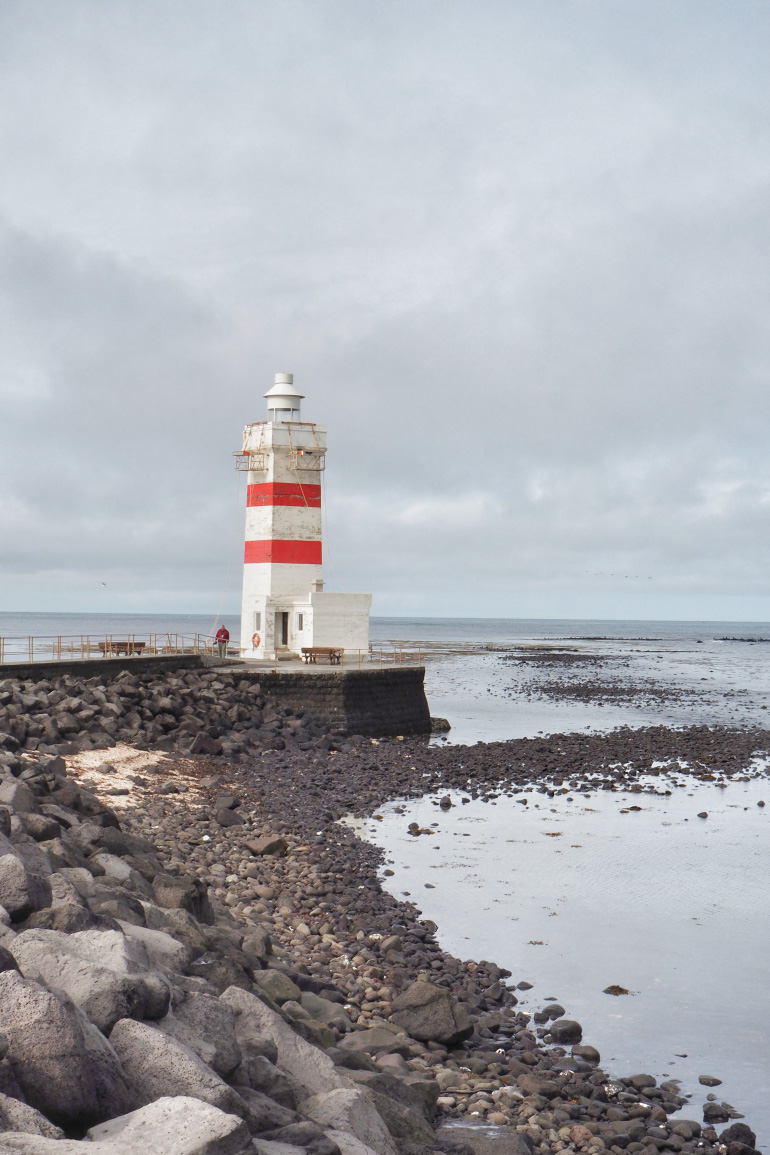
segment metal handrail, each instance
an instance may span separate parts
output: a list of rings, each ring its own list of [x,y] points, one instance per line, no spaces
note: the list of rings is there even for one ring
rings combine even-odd
[[[143,656],[187,654],[213,654],[216,650],[216,643],[206,635],[197,633],[190,635],[168,632],[143,634],[131,633],[122,634],[36,635],[0,636],[0,665],[22,662],[36,662],[103,658],[117,655],[132,658]]]

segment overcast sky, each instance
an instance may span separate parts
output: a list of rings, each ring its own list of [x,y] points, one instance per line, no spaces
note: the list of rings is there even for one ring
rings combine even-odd
[[[770,4],[756,0],[2,0],[0,30],[0,610],[217,612],[231,569],[226,606],[239,607],[245,485],[232,466],[244,423],[264,418],[263,396],[277,371],[291,371],[305,398],[303,417],[328,426],[326,573],[331,588],[374,592],[374,614],[535,617],[770,619],[770,79]]]

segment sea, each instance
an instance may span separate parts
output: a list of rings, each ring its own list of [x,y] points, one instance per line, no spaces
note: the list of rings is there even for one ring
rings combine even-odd
[[[532,792],[528,807],[503,796],[438,810],[436,798],[393,800],[379,812],[382,818],[354,823],[360,834],[384,850],[382,883],[398,897],[409,896],[438,927],[440,945],[460,957],[493,960],[533,986],[521,994],[520,1008],[532,1013],[554,998],[583,1026],[584,1040],[600,1049],[603,1066],[615,1076],[642,1073],[679,1081],[688,1101],[679,1116],[700,1120],[707,1094],[728,1105],[755,1129],[759,1147],[770,1145],[770,791],[765,759],[757,758],[745,780],[721,788],[672,773],[671,795],[579,792],[550,799]],[[620,726],[712,724],[767,728],[770,715],[770,622],[716,622],[373,618],[372,639],[385,655],[421,656],[432,715],[446,718],[452,729],[430,740],[459,746],[546,734],[604,732]],[[0,613],[0,637],[167,633],[211,635],[222,619],[237,639],[238,615],[32,614]],[[411,821],[435,829],[435,837],[412,838],[406,831]],[[715,1088],[699,1083],[701,1075],[722,1080]],[[611,985],[629,992],[618,997],[604,993]]]

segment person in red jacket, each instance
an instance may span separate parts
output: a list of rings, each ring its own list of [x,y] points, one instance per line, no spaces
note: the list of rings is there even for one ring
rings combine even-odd
[[[224,624],[222,624],[216,634],[215,637],[217,644],[219,657],[227,657],[227,647],[230,637],[229,632]]]

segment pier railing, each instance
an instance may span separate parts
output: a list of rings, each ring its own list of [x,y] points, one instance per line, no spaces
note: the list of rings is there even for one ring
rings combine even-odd
[[[384,665],[388,664],[404,665],[421,665],[425,655],[422,646],[414,646],[407,643],[403,644],[395,643],[388,644],[375,643],[370,645],[368,655],[364,652],[361,660],[362,651],[359,651],[359,664],[366,663]]]
[[[217,651],[214,639],[197,633],[189,635],[170,633],[132,634],[20,636],[0,636],[0,664],[70,660],[80,660],[116,657],[133,657],[163,655],[203,654],[210,655]]]
[[[214,637],[196,633],[190,635],[167,632],[163,633],[148,633],[26,636],[0,636],[0,664],[82,660],[112,657],[132,657],[166,655],[193,655],[217,656],[218,650]],[[480,653],[506,650],[504,646],[466,642],[403,641],[395,640],[372,641],[368,649],[345,649],[342,666],[422,665],[426,661],[451,655]],[[237,659],[240,651],[236,641],[228,644],[227,657]],[[281,661],[276,654],[275,665]],[[300,661],[297,654],[292,660]]]

